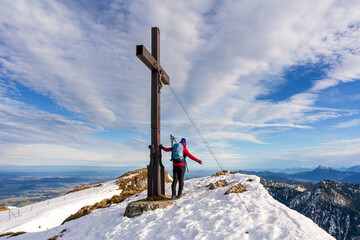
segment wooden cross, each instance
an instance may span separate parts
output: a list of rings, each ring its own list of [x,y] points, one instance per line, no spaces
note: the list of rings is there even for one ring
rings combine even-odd
[[[156,27],[152,27],[151,54],[149,52],[143,45],[136,45],[136,55],[151,71],[151,145],[149,146],[150,150],[150,163],[148,166],[148,197],[157,196],[161,194],[165,195],[165,171],[161,157],[161,150],[159,149],[160,141],[160,92],[163,83],[165,85],[170,85],[170,79],[160,64],[160,30]]]

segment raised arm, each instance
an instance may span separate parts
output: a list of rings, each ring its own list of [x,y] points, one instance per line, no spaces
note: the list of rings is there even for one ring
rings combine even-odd
[[[201,164],[202,164],[202,161],[201,161],[192,155],[187,149],[186,147],[184,150],[185,155],[189,157],[191,159]]]

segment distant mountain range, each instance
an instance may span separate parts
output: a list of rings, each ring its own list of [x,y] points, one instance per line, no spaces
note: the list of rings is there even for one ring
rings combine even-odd
[[[290,184],[273,181],[268,181],[261,178],[261,182],[273,198],[313,220],[315,223],[337,239],[346,240],[360,240],[360,184],[350,184],[329,180],[322,181],[316,184],[306,183],[300,183]],[[322,175],[327,170],[323,167],[315,169],[315,173],[319,171]],[[330,170],[330,176],[337,177],[339,176]],[[309,174],[304,174],[300,176],[308,176],[314,178]]]
[[[360,174],[360,165],[356,165],[356,166],[351,167],[347,169],[346,170],[346,171],[350,171],[359,172]]]
[[[339,170],[335,170],[335,169],[320,165],[312,171],[307,171],[289,174],[290,173],[278,173],[266,171],[239,171],[243,172],[257,175],[267,180],[271,180],[288,183],[305,182],[312,183],[316,183],[325,180],[333,180],[345,183],[356,184],[360,184],[360,165],[354,166],[343,171]]]

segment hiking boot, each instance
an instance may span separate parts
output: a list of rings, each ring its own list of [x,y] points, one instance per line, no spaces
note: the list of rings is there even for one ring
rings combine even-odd
[[[178,194],[177,199],[179,199],[183,196],[181,195],[179,195]]]
[[[177,196],[173,195],[172,194],[171,199],[176,199],[176,197]]]

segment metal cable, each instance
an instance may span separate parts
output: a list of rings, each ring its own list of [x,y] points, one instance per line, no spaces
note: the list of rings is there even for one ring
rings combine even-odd
[[[206,146],[213,157],[222,171],[223,172],[224,172],[227,179],[233,188],[234,186],[227,175],[223,166],[220,162],[215,153],[206,139],[203,135],[200,129],[197,125],[193,118],[192,118],[190,114],[183,103],[182,102],[180,98],[175,91],[171,85],[169,85],[170,89],[187,116],[194,127],[203,141]],[[245,203],[239,194],[237,193],[236,195],[238,196],[243,204],[243,205],[249,214],[250,212]]]

